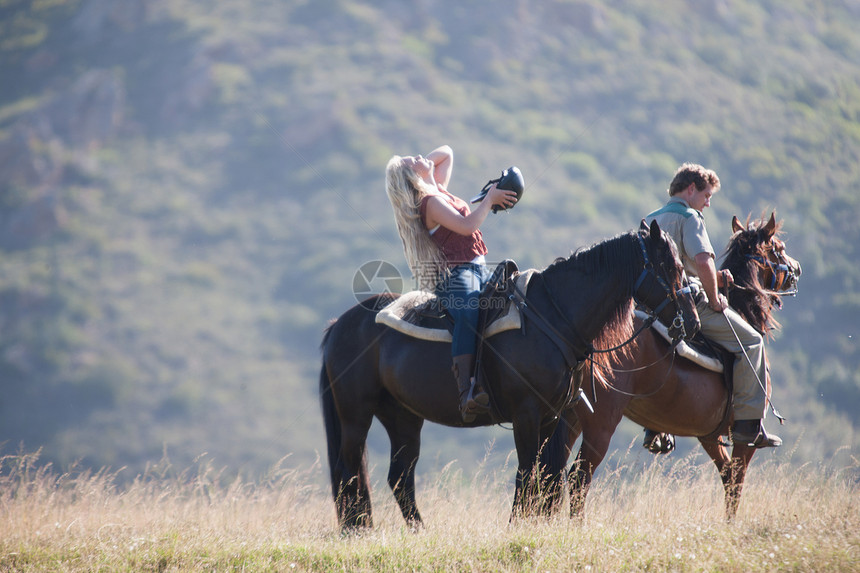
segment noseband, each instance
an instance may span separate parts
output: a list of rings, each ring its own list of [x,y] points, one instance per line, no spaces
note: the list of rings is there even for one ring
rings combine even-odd
[[[797,291],[798,278],[793,268],[788,264],[783,255],[777,250],[775,245],[771,245],[771,254],[777,259],[776,263],[768,258],[760,255],[746,255],[747,259],[754,261],[771,271],[771,283],[768,289],[781,295],[792,296],[796,296]],[[779,274],[784,274],[783,280],[778,280]]]
[[[646,246],[641,234],[637,234],[638,239],[643,258],[643,269],[638,278],[634,286],[634,298],[638,301],[639,299],[637,295],[639,289],[645,280],[649,275],[653,277],[663,289],[665,294],[665,299],[652,311],[652,315],[657,317],[670,302],[674,302],[676,307],[676,313],[671,325],[674,330],[680,333],[680,338],[684,338],[687,336],[681,307],[677,301],[679,297],[689,295],[695,295],[698,289],[690,284],[674,291],[667,281],[655,271],[653,263],[650,260],[647,251]]]

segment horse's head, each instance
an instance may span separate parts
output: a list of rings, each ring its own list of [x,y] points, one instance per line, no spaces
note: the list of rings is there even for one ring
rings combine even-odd
[[[746,260],[755,265],[759,285],[770,291],[791,296],[796,295],[798,283],[802,270],[798,261],[787,255],[785,243],[779,238],[782,222],[776,223],[774,212],[765,224],[763,217],[759,222],[750,224],[749,217],[745,226],[735,215],[732,220],[733,237],[729,246],[736,245],[738,252],[742,253]]]
[[[637,237],[640,244],[643,260],[643,270],[634,287],[634,297],[636,301],[651,309],[660,320],[669,327],[669,332],[674,341],[691,338],[698,332],[700,325],[695,303],[693,289],[687,280],[673,240],[660,229],[656,221],[652,221],[650,228],[643,220]]]

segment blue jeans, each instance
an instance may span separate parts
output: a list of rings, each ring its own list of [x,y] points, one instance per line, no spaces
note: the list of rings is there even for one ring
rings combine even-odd
[[[452,357],[467,354],[475,354],[477,346],[477,330],[480,306],[479,296],[484,287],[491,277],[492,271],[482,264],[466,263],[452,268],[448,277],[439,283],[435,292],[437,296],[441,298],[444,306],[454,320],[454,327],[452,337]]]

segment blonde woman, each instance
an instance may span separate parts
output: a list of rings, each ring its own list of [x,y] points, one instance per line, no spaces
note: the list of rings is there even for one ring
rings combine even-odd
[[[489,398],[483,389],[475,386],[473,374],[477,342],[476,333],[479,310],[479,294],[489,278],[490,272],[485,265],[486,246],[479,228],[495,204],[507,209],[516,202],[516,192],[498,189],[494,184],[473,212],[466,202],[447,192],[453,166],[453,150],[444,144],[424,156],[391,157],[386,168],[386,191],[394,210],[395,219],[409,266],[422,289],[435,291],[454,320],[452,348],[453,373],[458,385],[460,399],[459,408],[464,422],[472,422],[477,414],[488,410]]]

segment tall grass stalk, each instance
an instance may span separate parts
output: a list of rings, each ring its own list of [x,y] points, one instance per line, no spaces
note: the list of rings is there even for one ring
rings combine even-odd
[[[583,518],[570,520],[566,510],[551,518],[525,519],[509,524],[512,470],[464,475],[451,465],[421,483],[418,494],[426,528],[416,533],[408,530],[387,488],[378,483],[374,491],[374,528],[359,535],[340,535],[329,493],[318,477],[325,471],[318,465],[302,470],[273,469],[269,478],[257,483],[223,483],[221,474],[208,465],[177,474],[157,465],[128,485],[118,486],[115,474],[105,471],[56,472],[50,467],[39,467],[37,454],[24,454],[0,459],[0,571],[636,571],[855,571],[860,561],[860,462],[852,456],[849,467],[795,466],[772,459],[754,460],[737,519],[730,524],[724,519],[722,487],[711,464],[699,456],[638,462],[626,455],[603,466],[595,479]]]

